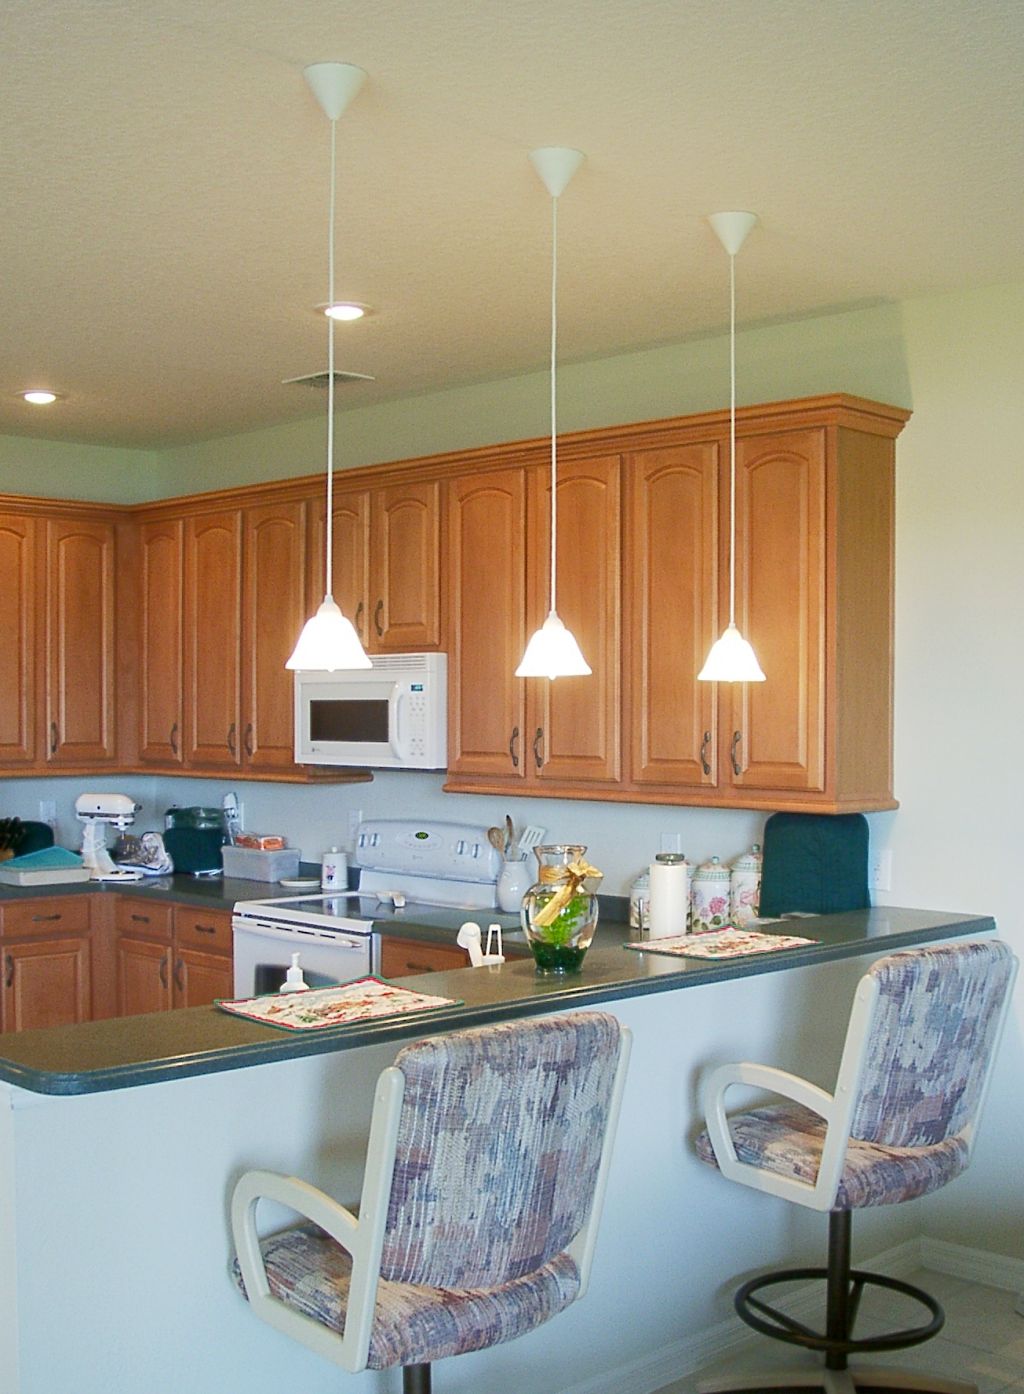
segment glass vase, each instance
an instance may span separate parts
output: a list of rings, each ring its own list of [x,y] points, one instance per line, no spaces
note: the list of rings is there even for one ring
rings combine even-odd
[[[538,862],[538,879],[524,895],[521,912],[521,922],[539,972],[565,973],[579,971],[585,954],[593,938],[598,918],[598,898],[587,886],[579,871],[593,872],[583,860],[587,847],[577,844],[540,845],[534,849]]]

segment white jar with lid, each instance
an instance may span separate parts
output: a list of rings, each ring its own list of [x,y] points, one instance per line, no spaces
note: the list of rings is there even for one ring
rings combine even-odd
[[[337,847],[332,847],[322,854],[321,888],[325,890],[347,890],[348,881],[347,854]]]
[[[649,936],[655,938],[684,935],[687,931],[689,896],[689,865],[682,853],[658,853],[650,867]]]
[[[723,929],[729,924],[730,893],[730,869],[721,864],[719,857],[715,856],[697,866],[692,879],[690,900],[691,908],[691,932],[698,933]]]
[[[629,924],[632,931],[637,934],[645,932],[649,925],[650,887],[650,877],[648,867],[635,877],[630,889],[629,906]]]
[[[750,850],[742,854],[732,862],[730,870],[730,916],[732,924],[737,927],[748,925],[758,914],[762,869],[762,856],[759,844],[753,844]]]

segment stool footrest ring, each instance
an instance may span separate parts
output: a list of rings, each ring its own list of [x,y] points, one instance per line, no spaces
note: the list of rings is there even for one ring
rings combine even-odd
[[[837,1355],[899,1349],[919,1344],[936,1335],[944,1324],[944,1313],[938,1302],[920,1288],[893,1278],[858,1270],[850,1270],[846,1299],[845,1332],[840,1337],[821,1334],[759,1299],[755,1294],[766,1288],[786,1282],[828,1279],[828,1269],[808,1267],[780,1271],[754,1279],[742,1285],[735,1294],[734,1303],[737,1313],[746,1324],[770,1337],[805,1348]],[[853,1338],[852,1333],[862,1290],[867,1286],[882,1287],[917,1301],[929,1311],[932,1319],[924,1324],[873,1337]]]

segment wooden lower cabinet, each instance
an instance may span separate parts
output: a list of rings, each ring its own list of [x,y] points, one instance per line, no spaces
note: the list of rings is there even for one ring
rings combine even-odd
[[[455,944],[446,944],[385,934],[381,940],[381,977],[395,978],[420,974],[461,969],[469,966],[468,954]],[[529,957],[529,949],[523,945],[512,946],[505,944],[503,949],[506,959]]]
[[[4,942],[3,950],[2,1030],[6,1032],[79,1024],[91,1018],[91,942],[88,934],[43,936],[37,939]]]
[[[171,944],[135,938],[128,934],[119,934],[116,948],[117,998],[117,1016],[130,1016],[166,1010],[172,1007],[171,968]]]
[[[218,999],[230,999],[233,994],[233,967],[231,958],[219,953],[207,953],[189,948],[177,948],[174,954],[172,1007],[192,1007],[211,1004]]]
[[[222,910],[198,910],[192,906],[163,904],[154,906],[150,899],[122,897],[116,904],[116,936],[117,1015],[122,1016],[209,1004],[219,998],[230,998],[233,986],[231,912]]]

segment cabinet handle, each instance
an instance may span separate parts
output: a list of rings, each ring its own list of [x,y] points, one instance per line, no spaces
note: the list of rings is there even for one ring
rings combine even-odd
[[[513,769],[517,769],[519,764],[518,745],[520,732],[518,726],[515,726],[511,735],[508,748]]]
[[[711,734],[710,730],[706,730],[703,734],[703,738],[700,753],[700,761],[704,775],[710,775],[711,768],[707,758],[708,747],[711,739]]]
[[[357,605],[354,620],[354,626],[359,633],[362,634],[362,625],[364,610],[364,604],[361,599]]]
[[[11,954],[7,953],[5,957],[5,987],[10,988],[13,984],[15,969],[15,960]]]
[[[429,973],[437,971],[437,965],[422,963],[418,963],[412,960],[406,960],[404,967],[405,971],[412,973]]]
[[[536,731],[532,746],[535,765],[538,770],[542,768],[544,761],[542,746],[544,733],[542,728],[538,727]]]
[[[198,923],[194,923],[193,927],[197,933],[210,934],[212,935],[216,933],[216,927],[212,925],[207,925]]]
[[[167,956],[165,953],[161,958],[159,968],[159,977],[161,985],[165,988],[168,986],[167,965]]]
[[[184,965],[183,961],[180,957],[175,961],[174,972],[174,982],[178,989],[183,992],[185,988],[184,977]]]
[[[229,728],[227,736],[227,743],[229,752],[233,758],[236,754],[236,745],[235,741],[236,731],[236,726],[233,722]]]
[[[378,637],[383,637],[384,631],[381,622],[381,615],[384,605],[383,599],[379,599],[375,607],[374,614],[374,626]]]
[[[150,923],[150,917],[139,913],[133,912],[130,917],[133,922],[136,922],[148,924]]]
[[[733,772],[737,776],[742,775],[742,769],[738,757],[738,748],[743,734],[737,729],[733,735],[730,754]]]
[[[253,727],[252,723],[248,723],[245,728],[244,743],[245,752],[250,757],[254,755],[253,740]]]
[[[176,721],[172,726],[169,736],[169,742],[172,753],[172,755],[177,756],[179,752],[178,747],[178,724]]]
[[[58,747],[58,728],[56,722],[52,722],[50,730],[50,754],[56,754]]]
[[[51,914],[35,914],[31,917],[33,922],[48,922],[61,920],[62,915],[59,911]]]

